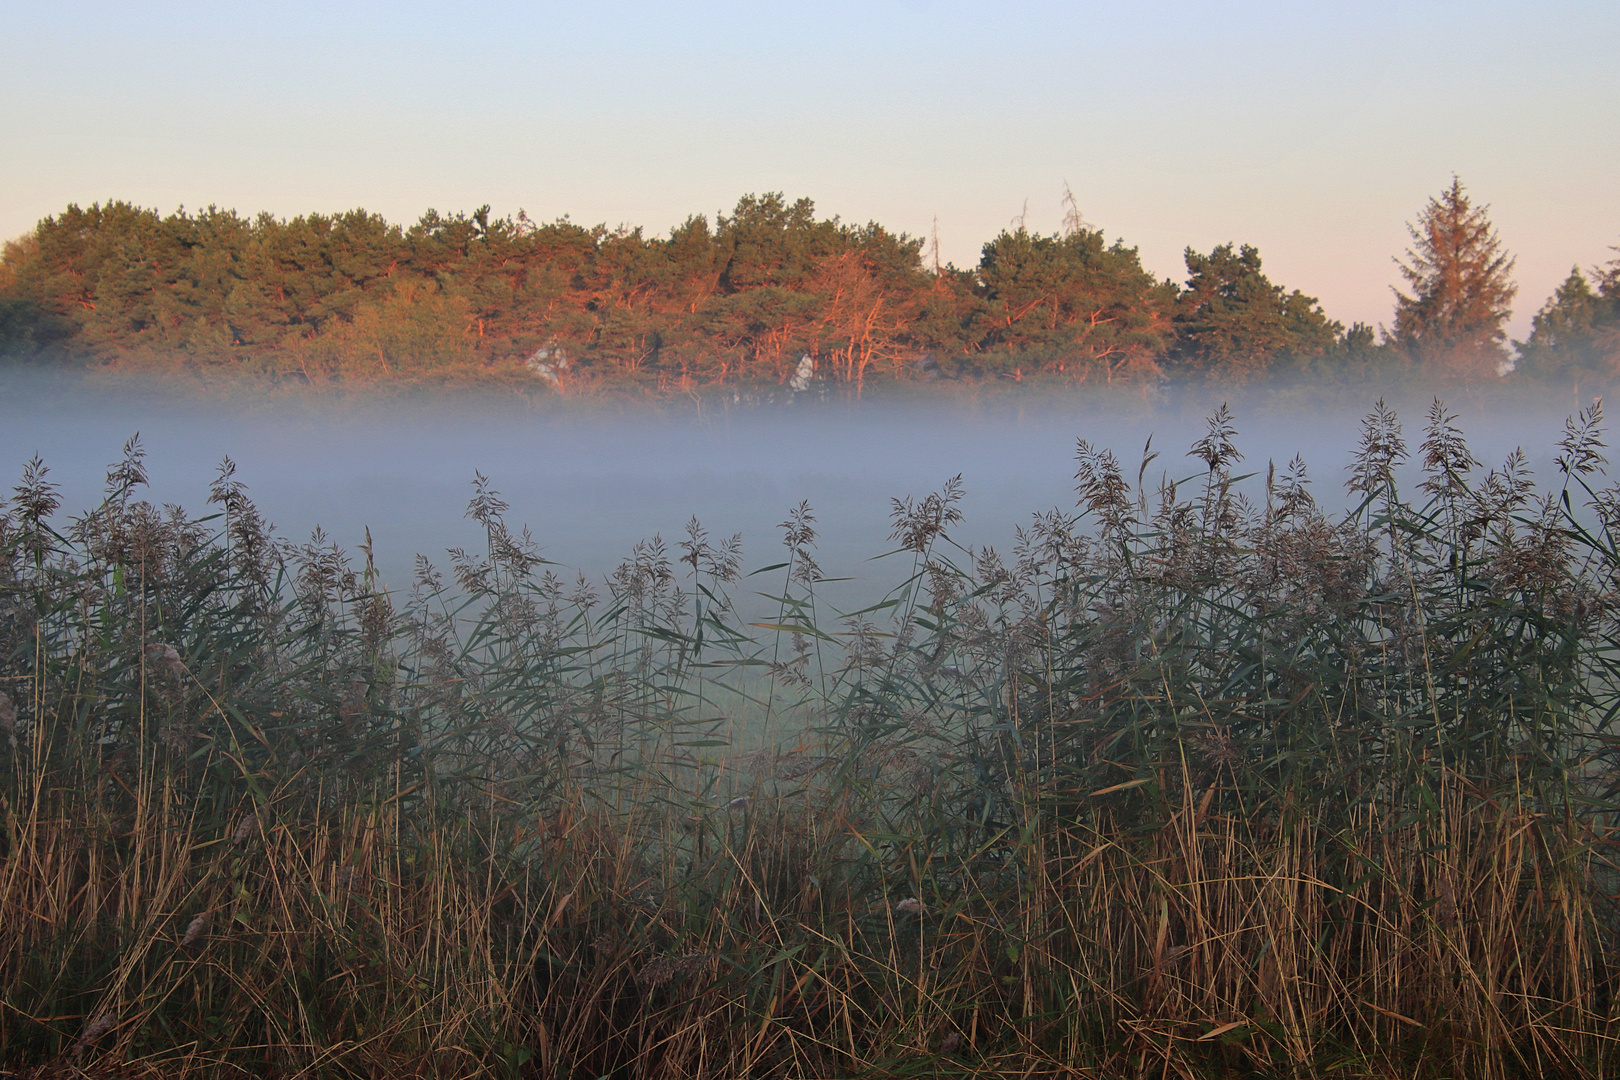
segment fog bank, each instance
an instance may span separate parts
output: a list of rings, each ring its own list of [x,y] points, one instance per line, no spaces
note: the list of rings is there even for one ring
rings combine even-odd
[[[1222,395],[1190,394],[1149,404],[1130,396],[895,405],[869,402],[732,409],[631,407],[612,410],[531,409],[494,399],[455,397],[404,402],[186,401],[159,393],[104,389],[12,372],[0,386],[0,460],[15,478],[31,455],[42,457],[66,499],[57,525],[99,501],[107,466],[120,458],[123,442],[137,431],[147,452],[151,500],[204,514],[209,482],[226,455],[237,463],[237,478],[283,536],[302,541],[317,526],[351,552],[371,529],[378,564],[391,588],[408,588],[416,552],[443,564],[446,547],[479,548],[481,531],[464,515],[475,473],[481,473],[510,505],[508,523],[529,526],[543,557],[599,578],[639,541],[661,533],[671,551],[694,515],[714,538],[742,533],[745,570],[781,561],[780,523],[798,501],[808,500],[819,519],[821,565],[829,576],[855,579],[832,590],[834,599],[867,602],[904,575],[905,563],[871,560],[889,549],[891,497],[923,496],[959,473],[967,492],[957,542],[1011,549],[1014,529],[1037,510],[1073,506],[1074,444],[1080,437],[1113,450],[1133,480],[1148,440],[1159,455],[1146,474],[1150,482],[1201,476],[1203,464],[1185,455]],[[1323,406],[1257,392],[1230,401],[1253,497],[1261,499],[1267,465],[1303,456],[1322,504],[1343,507],[1343,483],[1370,401]],[[1573,401],[1495,394],[1450,400],[1475,454],[1491,468],[1522,445],[1541,484],[1555,483],[1554,447]],[[1395,403],[1415,454],[1430,398],[1416,395]]]

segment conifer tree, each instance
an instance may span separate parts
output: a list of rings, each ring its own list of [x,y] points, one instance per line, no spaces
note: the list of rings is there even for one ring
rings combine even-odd
[[[1595,291],[1586,276],[1576,266],[1534,318],[1532,334],[1526,342],[1515,342],[1519,353],[1518,370],[1536,378],[1573,377],[1578,381],[1582,375],[1611,375],[1620,369],[1620,258],[1605,267],[1592,268],[1598,287]]]
[[[1230,243],[1215,247],[1207,257],[1188,247],[1184,258],[1190,275],[1174,318],[1178,341],[1173,353],[1174,366],[1188,372],[1222,381],[1241,382],[1262,377],[1280,357],[1302,359],[1319,356],[1333,348],[1344,327],[1326,317],[1316,298],[1275,285],[1263,274],[1260,253],[1247,243],[1237,250]]]
[[[1518,286],[1510,279],[1515,260],[1503,248],[1484,207],[1474,207],[1456,176],[1448,189],[1428,203],[1414,224],[1407,225],[1414,244],[1397,264],[1411,291],[1410,295],[1397,289],[1393,339],[1413,359],[1464,376],[1494,376],[1507,362],[1504,327]]]

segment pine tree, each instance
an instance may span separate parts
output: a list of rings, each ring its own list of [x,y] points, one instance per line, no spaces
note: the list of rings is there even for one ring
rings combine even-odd
[[[1396,264],[1413,292],[1409,295],[1397,289],[1393,341],[1415,360],[1464,376],[1495,376],[1508,363],[1504,328],[1517,287],[1510,278],[1516,260],[1504,251],[1484,207],[1474,208],[1459,179],[1454,176],[1452,185],[1423,209],[1416,223],[1408,226],[1414,244]]]
[[[1172,355],[1175,366],[1209,379],[1240,383],[1261,377],[1281,358],[1304,359],[1320,356],[1333,348],[1344,327],[1327,318],[1316,299],[1274,284],[1263,274],[1260,254],[1254,246],[1225,244],[1215,247],[1207,257],[1189,247],[1184,254],[1190,277],[1180,297],[1174,319],[1178,340]]]
[[[1595,373],[1606,376],[1620,370],[1620,259],[1591,271],[1598,285],[1596,292],[1580,268],[1575,267],[1534,318],[1532,334],[1527,341],[1515,343],[1519,353],[1518,370],[1536,378],[1571,377],[1579,381],[1581,376]]]
[[[1159,282],[1142,267],[1137,250],[1118,241],[1109,246],[1100,230],[1043,236],[1020,229],[1003,233],[985,246],[972,282],[976,301],[967,315],[968,349],[985,369],[1017,378],[1034,371],[1056,371],[1075,379],[1155,378],[1170,335],[1169,315],[1175,301],[1173,285]]]

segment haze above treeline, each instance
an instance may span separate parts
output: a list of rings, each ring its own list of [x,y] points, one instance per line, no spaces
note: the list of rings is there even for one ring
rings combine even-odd
[[[1472,383],[1518,380],[1597,381],[1620,371],[1620,259],[1572,273],[1541,305],[1526,342],[1509,341],[1504,329],[1516,296],[1512,254],[1503,249],[1487,212],[1456,177],[1408,223],[1412,245],[1395,256],[1389,326],[1342,325],[1309,296],[1268,279],[1258,249],[1239,241],[1185,254],[1187,277],[1179,284],[1146,272],[1135,249],[1084,220],[1071,196],[1061,231],[1041,235],[1017,223],[983,245],[980,261],[968,269],[940,263],[935,240],[819,216],[811,199],[748,195],[712,222],[697,214],[661,237],[633,228],[491,217],[488,208],[444,216],[432,210],[407,228],[362,210],[283,219],[219,209],[163,214],[116,200],[47,217],[0,256],[0,356],[46,364],[229,377],[315,387],[507,381],[565,395],[613,387],[668,393],[717,385],[808,387],[808,380],[858,389],[883,381],[1002,380],[1134,386],[1174,381],[1238,385],[1283,376],[1337,383],[1413,375]]]

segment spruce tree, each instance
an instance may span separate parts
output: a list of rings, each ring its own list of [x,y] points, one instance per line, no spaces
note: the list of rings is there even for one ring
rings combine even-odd
[[[1527,341],[1515,343],[1519,353],[1518,371],[1536,378],[1572,377],[1578,383],[1582,376],[1609,376],[1620,370],[1620,258],[1605,266],[1591,269],[1598,287],[1595,292],[1587,277],[1576,266],[1534,318],[1532,334]]]
[[[1407,225],[1413,240],[1404,260],[1395,260],[1412,293],[1397,291],[1393,341],[1415,360],[1462,376],[1494,376],[1507,362],[1505,325],[1517,287],[1510,278],[1515,259],[1504,251],[1484,207],[1474,207],[1459,179],[1454,176],[1452,185],[1423,209],[1416,224]]]

